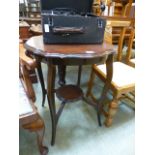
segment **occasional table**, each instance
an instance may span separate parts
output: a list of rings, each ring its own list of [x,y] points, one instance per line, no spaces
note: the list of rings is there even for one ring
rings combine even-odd
[[[96,109],[97,113],[98,122],[101,127],[101,125],[100,114],[99,109],[101,101],[97,105],[90,101],[85,97],[81,88],[80,87],[81,69],[82,65],[92,65],[96,63],[106,63],[107,69],[107,80],[105,84],[105,86],[102,93],[102,100],[103,98],[106,94],[108,90],[112,77],[112,72],[113,56],[115,52],[111,43],[111,39],[109,43],[109,38],[105,33],[105,41],[101,44],[80,44],[62,45],[54,44],[50,45],[46,44],[43,43],[43,37],[41,36],[36,36],[29,39],[25,44],[25,48],[27,49],[26,54],[35,57],[36,61],[38,65],[38,69],[39,77],[41,82],[44,99],[43,100],[45,99],[46,91],[47,95],[50,112],[52,121],[52,138],[51,145],[54,145],[55,141],[56,132],[56,128],[58,121],[59,118],[66,103],[76,101],[81,99],[85,101]],[[60,86],[59,88],[55,89],[55,88],[56,65],[71,66],[79,66],[78,76],[77,79],[77,83],[74,85],[69,85],[71,84]],[[41,69],[41,62],[42,62],[46,63],[48,67],[47,84],[47,90],[45,88],[44,81]],[[61,105],[57,112],[56,113],[55,102],[55,93],[58,98],[58,99],[62,101]]]

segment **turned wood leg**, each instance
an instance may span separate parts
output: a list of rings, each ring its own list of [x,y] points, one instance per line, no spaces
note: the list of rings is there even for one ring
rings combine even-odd
[[[48,103],[51,117],[52,123],[52,136],[51,145],[54,145],[55,141],[56,133],[56,116],[55,101],[55,93],[54,95],[55,91],[54,89],[55,87],[55,83],[56,69],[54,65],[52,65],[49,61],[48,63],[48,69],[47,84],[47,91]]]
[[[37,69],[40,82],[42,91],[42,105],[43,107],[45,103],[46,91],[44,81],[42,70],[41,66],[41,62],[37,62]]]
[[[59,81],[58,82],[60,86],[61,86],[65,85],[65,81],[66,69],[66,65],[58,65],[58,71]]]
[[[112,124],[113,118],[117,111],[118,107],[118,96],[114,96],[114,97],[110,104],[109,105],[108,109],[108,113],[106,117],[106,119],[104,123],[107,127],[111,126]]]
[[[47,155],[48,151],[48,148],[45,146],[43,146],[43,140],[45,129],[44,123],[40,116],[38,114],[38,119],[36,121],[23,125],[23,128],[26,129],[27,129],[32,132],[36,132],[37,136],[37,141],[39,150],[41,155]]]
[[[88,87],[86,95],[87,98],[91,93],[92,87],[93,87],[93,83],[95,76],[93,69],[93,65],[92,68],[89,81],[88,83]]]
[[[99,99],[99,101],[97,105],[97,114],[98,118],[99,126],[101,126],[100,119],[100,114],[102,110],[103,106],[103,102],[106,97],[107,94],[110,87],[113,75],[113,54],[112,54],[110,55],[109,55],[106,61],[106,74],[107,76],[105,84],[102,91],[101,95]]]

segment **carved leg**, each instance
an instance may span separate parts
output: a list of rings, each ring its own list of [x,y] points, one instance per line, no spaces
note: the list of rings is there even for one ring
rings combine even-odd
[[[119,96],[115,95],[111,103],[110,102],[108,109],[109,107],[108,112],[105,122],[103,123],[108,127],[112,125],[113,118],[117,111],[118,105],[118,97]]]
[[[113,54],[112,54],[110,55],[109,55],[106,61],[106,74],[107,76],[105,84],[100,97],[99,100],[98,104],[97,105],[97,113],[99,125],[101,126],[100,123],[101,119],[100,121],[100,114],[102,110],[103,106],[103,102],[106,97],[107,94],[110,87],[113,75]]]
[[[47,155],[48,151],[48,148],[42,145],[43,138],[44,134],[44,130],[45,132],[44,128],[41,129],[36,131],[37,137],[37,139],[39,150],[41,154],[42,155]]]
[[[56,69],[54,65],[52,65],[49,61],[48,65],[48,69],[47,84],[47,91],[48,103],[51,117],[52,123],[52,136],[51,145],[54,145],[55,141],[56,133],[56,116],[55,101],[55,93],[54,95],[55,91],[54,89],[55,87],[55,79]]]
[[[58,65],[58,71],[59,81],[58,82],[60,86],[66,85],[65,84],[65,80],[66,70],[66,66],[64,65]]]
[[[88,87],[86,95],[87,98],[91,93],[92,87],[93,87],[93,83],[95,76],[93,69],[93,65],[92,68],[90,78],[88,83]]]
[[[48,148],[42,144],[44,135],[45,128],[44,123],[40,116],[38,114],[38,119],[36,121],[23,125],[23,128],[26,129],[27,129],[32,132],[36,132],[37,136],[37,141],[39,149],[41,155],[47,155],[48,151]]]
[[[43,75],[42,71],[41,64],[40,62],[37,62],[37,69],[40,82],[42,90],[42,98],[43,96],[42,101],[42,105],[43,107],[45,103],[46,91],[44,81]]]

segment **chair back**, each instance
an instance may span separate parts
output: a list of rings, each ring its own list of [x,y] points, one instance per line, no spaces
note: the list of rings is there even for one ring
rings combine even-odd
[[[130,59],[132,54],[132,50],[135,34],[135,30],[133,26],[132,27],[132,23],[130,27],[128,27],[129,33],[129,38],[127,46],[127,52],[125,54],[125,58],[126,64]],[[125,39],[125,33],[127,29],[126,27],[121,27],[121,31],[118,44],[117,55],[117,61],[123,61],[123,57],[124,59],[123,54],[124,54],[123,51],[124,44],[125,42],[124,43]]]
[[[135,37],[135,28],[132,27],[131,30],[130,37],[129,38],[127,51],[126,58],[126,63],[129,64],[130,64],[130,60],[132,56],[132,49]]]
[[[106,0],[107,11],[107,15],[110,16],[112,15],[115,16],[113,15],[118,16],[116,15],[120,16],[124,16],[128,17],[130,15],[130,11],[132,7],[133,0]]]

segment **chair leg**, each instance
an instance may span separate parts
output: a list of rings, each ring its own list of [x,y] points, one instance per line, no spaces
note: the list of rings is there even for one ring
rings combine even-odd
[[[37,136],[37,140],[39,149],[41,155],[47,155],[48,151],[48,149],[45,145],[44,147],[42,143],[45,129],[43,128],[41,129],[36,131]]]
[[[114,97],[110,104],[109,105],[108,112],[105,122],[104,121],[105,126],[110,127],[112,124],[113,118],[117,111],[118,107],[118,96],[114,96]]]
[[[98,103],[97,105],[97,115],[98,123],[100,127],[102,126],[100,114],[100,107]]]
[[[87,98],[91,93],[92,87],[93,87],[93,83],[95,76],[93,68],[92,67],[90,78],[88,83],[88,87],[86,95]]]
[[[38,115],[38,119],[36,121],[23,125],[24,130],[25,129],[28,129],[29,131],[34,132],[37,134],[37,141],[39,149],[41,155],[47,155],[48,151],[48,148],[45,146],[43,146],[43,140],[45,129],[44,123],[41,117]]]

